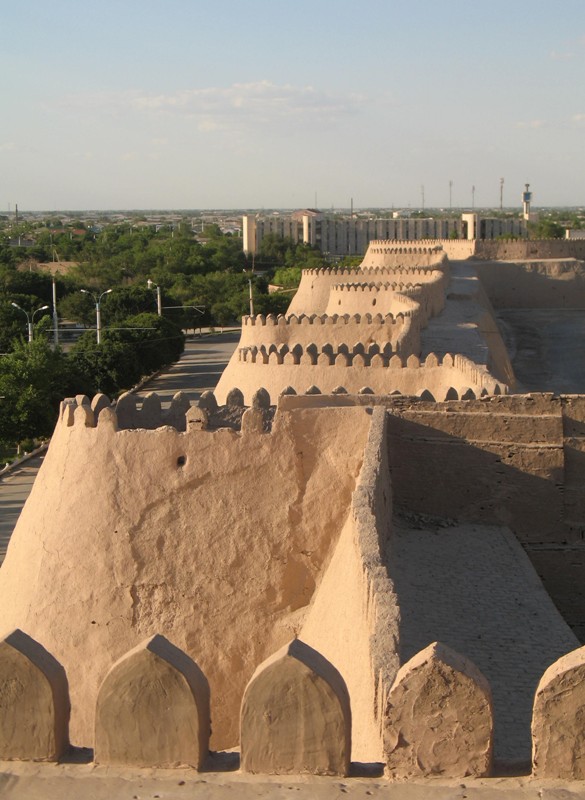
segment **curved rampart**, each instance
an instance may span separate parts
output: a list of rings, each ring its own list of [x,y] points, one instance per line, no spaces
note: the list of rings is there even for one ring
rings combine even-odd
[[[337,284],[331,287],[326,313],[330,315],[334,313],[343,314],[364,314],[368,312],[373,313],[379,308],[382,312],[396,314],[404,310],[404,305],[413,312],[417,310],[417,305],[397,299],[398,294],[406,296],[408,291],[416,288],[414,284],[382,282],[354,282]]]
[[[406,268],[410,267],[423,268],[436,268],[446,262],[447,258],[441,243],[432,240],[416,242],[401,242],[390,240],[372,240],[369,245],[359,269]]]
[[[285,316],[264,315],[246,316],[242,317],[242,328],[240,347],[283,345],[293,346],[298,343],[304,345],[314,342],[319,345],[348,342],[381,343],[397,340],[401,333],[407,312],[401,305],[400,312],[396,316],[390,313],[343,314],[321,315],[292,314]]]
[[[388,280],[419,283],[423,284],[436,280],[435,272],[439,272],[447,277],[449,273],[449,263],[445,262],[440,269],[434,264],[426,269],[420,266],[408,267],[383,267],[379,268],[371,267],[360,267],[359,272],[355,273],[352,278],[372,277],[376,280],[384,280],[388,275]]]
[[[441,359],[431,353],[422,363],[415,354],[405,359],[397,355],[376,354],[370,357],[364,353],[329,353],[310,346],[295,353],[286,353],[279,365],[277,353],[247,351],[242,353],[242,359],[231,362],[231,370],[222,377],[215,391],[219,401],[223,403],[231,387],[237,384],[248,402],[259,385],[265,387],[272,397],[278,396],[288,386],[301,395],[313,386],[322,394],[329,394],[339,387],[343,387],[350,394],[356,394],[365,388],[377,395],[388,395],[396,392],[411,396],[424,396],[438,401],[467,397],[477,397],[484,394],[506,394],[509,387],[492,377],[485,367],[478,366],[463,356],[447,354]]]
[[[338,269],[313,269],[302,271],[300,284],[287,310],[287,315],[294,314],[322,314],[326,313],[331,287],[336,284],[354,278],[359,274],[356,270]]]
[[[161,632],[197,662],[211,686],[212,749],[236,747],[239,739],[239,709],[243,690],[257,665],[297,635],[323,569],[338,541],[358,478],[371,418],[362,408],[338,408],[324,414],[312,409],[279,413],[270,433],[245,423],[253,408],[244,412],[242,433],[227,428],[210,431],[189,423],[189,410],[185,411],[186,433],[166,425],[155,430],[118,428],[118,413],[102,400],[92,408],[84,398],[65,404],[44,462],[15,529],[0,574],[0,602],[3,630],[20,628],[45,646],[66,670],[71,694],[71,741],[77,746],[92,747],[97,690],[112,664],[154,632]]]

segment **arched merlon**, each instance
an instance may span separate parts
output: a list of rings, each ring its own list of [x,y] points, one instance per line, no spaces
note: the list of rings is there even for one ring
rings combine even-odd
[[[299,639],[295,639],[258,667],[244,693],[241,712],[241,766],[245,772],[276,774],[303,773],[344,776],[348,774],[351,757],[351,719],[350,698],[343,678],[334,666],[318,652]]]
[[[0,760],[14,760],[57,761],[65,752],[69,745],[68,729],[70,706],[67,678],[64,669],[44,647],[21,630],[17,629],[0,640]]]
[[[384,748],[389,776],[402,779],[438,776],[457,778],[488,776],[491,772],[493,749],[493,717],[491,691],[488,682],[479,670],[470,661],[441,643],[435,642],[417,654],[400,668],[387,699],[383,724],[384,732]]]
[[[585,731],[583,727],[583,714],[585,707],[585,647],[581,647],[560,658],[549,667],[541,678],[535,696],[532,721],[533,775],[538,778],[552,778],[566,781],[585,780]]]
[[[186,765],[199,769],[208,755],[210,731],[210,694],[208,681],[193,660],[161,635],[155,635],[134,648],[111,667],[100,688],[96,705],[95,758],[96,763],[160,768]]]

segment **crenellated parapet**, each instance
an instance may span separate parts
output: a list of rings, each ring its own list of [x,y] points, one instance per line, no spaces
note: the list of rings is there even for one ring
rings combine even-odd
[[[359,487],[353,495],[350,535],[341,539],[328,571],[335,578],[339,557],[361,569],[345,578],[364,594],[360,604],[344,604],[354,626],[352,657],[359,646],[360,627],[370,645],[369,665],[362,663],[362,682],[370,668],[373,676],[370,714],[381,734],[379,751],[376,735],[354,737],[353,703],[359,715],[364,713],[351,665],[335,642],[323,637],[321,650],[303,639],[314,640],[314,628],[309,617],[303,632],[259,664],[246,685],[240,707],[232,709],[240,735],[241,768],[246,773],[279,775],[302,774],[348,776],[352,760],[384,760],[386,776],[391,779],[488,777],[492,775],[495,713],[490,682],[470,659],[437,640],[401,664],[398,657],[400,605],[381,558],[382,523],[387,522],[388,511],[381,511],[386,494],[376,477],[367,481],[371,493],[366,499]],[[212,708],[221,705],[222,698],[211,696],[212,671],[205,672],[188,653],[157,632],[113,661],[110,656],[95,701],[95,764],[128,767],[209,769]],[[38,641],[17,628],[0,640],[0,677],[5,690],[0,696],[0,760],[59,761],[69,743],[70,685],[75,695],[75,676],[69,677],[58,659]],[[535,695],[532,719],[533,777],[569,781],[583,781],[582,736],[579,714],[583,704],[584,647],[560,657],[543,674]],[[340,599],[327,577],[315,601],[319,607],[326,599],[338,615]],[[337,665],[324,653],[333,647],[337,656]]]
[[[285,347],[269,349],[265,346],[240,349],[231,374],[243,391],[246,399],[251,398],[256,385],[264,385],[273,398],[279,396],[285,387],[293,389],[296,394],[305,394],[310,387],[327,396],[340,387],[351,395],[367,391],[377,396],[387,396],[395,393],[435,401],[478,398],[483,396],[508,394],[509,389],[506,384],[495,379],[486,368],[459,354],[429,355],[424,359],[412,353],[403,355],[396,351],[390,343],[378,350],[376,346],[365,347],[360,343],[335,349],[332,345],[321,348],[312,342],[306,348],[299,345],[289,349]],[[216,389],[216,395],[223,400],[227,385],[223,379]]]
[[[401,240],[371,240],[367,249],[376,254],[382,253],[395,254],[435,255],[443,255],[443,246],[438,240],[428,239],[429,240],[422,239],[413,244],[412,242]]]
[[[262,388],[258,389],[250,399],[248,406],[244,405],[244,394],[237,388],[232,388],[228,393],[224,403],[219,406],[213,392],[205,391],[196,403],[192,404],[184,393],[180,392],[173,396],[169,409],[163,409],[160,397],[155,393],[149,393],[142,399],[131,393],[125,393],[113,404],[104,394],[97,394],[92,401],[82,395],[62,401],[58,420],[58,424],[64,427],[92,428],[108,426],[116,432],[124,430],[155,430],[168,427],[180,432],[187,432],[195,430],[217,430],[223,428],[235,430],[250,430],[251,415],[246,425],[244,418],[248,412],[259,415],[262,420],[257,432],[268,432],[271,427],[274,411],[269,394]]]
[[[326,277],[332,277],[341,279],[345,278],[349,278],[355,275],[359,270],[359,267],[349,268],[327,267],[321,267],[319,268],[310,268],[301,270],[303,275],[311,278]]]
[[[403,292],[409,289],[421,287],[421,283],[389,281],[384,282],[376,281],[364,281],[360,282],[355,282],[338,284],[332,288],[336,292],[358,292],[369,293],[386,291],[399,292]]]
[[[388,367],[392,358],[395,354],[395,350],[391,341],[381,344],[373,343],[367,346],[360,342],[349,345],[345,343],[327,343],[320,345],[313,341],[304,346],[298,343],[292,346],[286,344],[278,345],[273,344],[238,348],[239,358],[241,362],[253,364],[284,365],[353,366],[351,365]]]
[[[361,342],[367,348],[371,345],[375,344],[382,348],[389,342],[398,343],[411,309],[408,304],[400,304],[396,313],[375,313],[375,307],[371,312],[348,314],[291,314],[279,317],[258,315],[243,318],[239,351],[248,348],[265,349],[268,354],[274,351],[279,352],[286,346],[290,351],[299,344],[303,349],[313,343],[320,349]],[[234,360],[239,360],[240,356],[237,351],[233,356]]]
[[[369,269],[374,271],[385,269],[409,269],[413,268],[422,269],[448,269],[448,260],[443,244],[433,241],[416,243],[378,240],[371,241],[360,266],[360,270]]]
[[[265,316],[261,314],[251,316],[246,314],[242,318],[242,327],[269,327],[276,326],[283,329],[289,326],[301,325],[305,326],[310,325],[318,326],[323,325],[334,326],[332,325],[373,324],[378,325],[391,324],[396,321],[393,314],[371,313],[367,312],[363,314],[310,314],[300,314],[276,315],[270,314]]]
[[[366,266],[361,267],[358,273],[354,277],[361,276],[370,276],[378,280],[385,279],[387,275],[389,279],[393,279],[421,283],[426,283],[437,279],[435,273],[440,273],[445,281],[448,277],[449,273],[449,263],[445,261],[445,265],[441,264],[439,269],[436,264],[432,264],[427,268],[419,266],[408,267],[404,266],[396,267],[383,267],[379,268]]]

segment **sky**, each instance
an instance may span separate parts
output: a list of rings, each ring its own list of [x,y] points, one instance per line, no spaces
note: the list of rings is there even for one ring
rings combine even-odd
[[[502,177],[504,206],[519,206],[524,183],[530,182],[534,206],[585,205],[585,0],[400,0],[295,0],[100,0],[91,4],[73,0],[1,0],[0,25],[0,214],[17,204],[20,210],[302,208],[366,207],[422,208],[450,206],[463,207],[499,206]]]

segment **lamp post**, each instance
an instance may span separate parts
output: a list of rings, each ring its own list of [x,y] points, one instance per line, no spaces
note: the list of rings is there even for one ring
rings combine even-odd
[[[55,279],[53,276],[52,283],[52,289],[53,311],[53,326],[54,348],[56,349],[59,343],[58,324],[57,300],[56,283]]]
[[[27,319],[28,339],[29,343],[33,341],[33,327],[35,314],[41,311],[47,310],[50,306],[45,305],[36,309],[30,314],[16,303],[11,301],[11,305],[24,313]]]
[[[159,285],[154,284],[152,280],[148,278],[147,283],[148,289],[156,288],[157,304],[157,312],[159,316],[162,316],[162,306],[161,289]]]
[[[250,276],[248,279],[249,287],[249,302],[250,316],[254,316],[253,295],[253,294],[252,280]],[[246,271],[244,268],[243,272],[246,273]],[[252,272],[253,274],[253,269]]]
[[[83,293],[88,294],[94,299],[96,306],[96,341],[98,345],[101,343],[101,312],[100,307],[101,301],[103,296],[112,292],[112,289],[108,289],[103,292],[98,296],[88,290],[83,289],[79,290]]]

